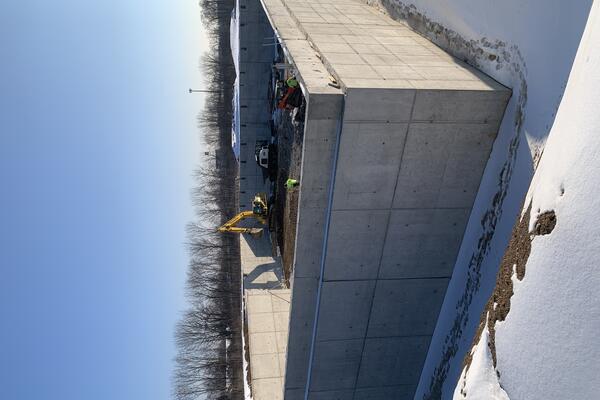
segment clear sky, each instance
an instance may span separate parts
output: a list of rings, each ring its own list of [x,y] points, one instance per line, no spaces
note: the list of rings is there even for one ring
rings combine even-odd
[[[0,9],[0,399],[13,400],[130,400],[169,399],[173,352],[173,327],[184,306],[183,289],[187,262],[184,229],[192,214],[189,197],[191,173],[200,160],[201,144],[195,118],[203,102],[201,95],[187,93],[188,87],[201,87],[202,81],[197,61],[204,50],[197,0],[1,0]]]

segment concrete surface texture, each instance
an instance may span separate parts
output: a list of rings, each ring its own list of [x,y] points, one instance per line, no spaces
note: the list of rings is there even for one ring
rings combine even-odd
[[[280,0],[264,0],[262,3],[275,34],[280,43],[283,48],[287,58],[293,63],[297,72],[297,76],[305,90],[311,93],[320,93],[341,94],[342,92],[337,88],[330,85],[332,81],[331,75],[327,68],[323,63],[322,59],[322,55],[318,53],[306,35],[301,31],[299,26],[286,7]],[[241,0],[250,3],[258,0]]]
[[[315,65],[324,64],[329,73],[335,77],[343,87],[370,88],[454,89],[461,90],[502,90],[502,86],[489,77],[450,55],[400,22],[392,19],[375,8],[354,0],[263,0],[265,6],[276,30],[281,32],[281,36],[286,42],[290,41],[286,35],[293,31],[293,42],[306,41],[309,47],[290,47],[291,56],[302,74],[311,62],[305,62],[303,53],[313,54],[316,50],[318,61],[310,60]]]
[[[268,192],[269,184],[263,171],[255,161],[255,146],[257,141],[264,140],[270,140],[271,135],[268,123],[270,117],[268,99],[268,83],[270,76],[272,62],[275,53],[274,44],[274,32],[259,2],[254,0],[243,3],[244,8],[240,11],[240,76],[238,76],[240,87],[240,210],[250,210],[252,200],[256,192]]]
[[[301,176],[301,186],[298,205],[298,221],[295,246],[294,273],[291,283],[293,294],[290,316],[290,331],[285,382],[286,388],[286,398],[293,398],[306,384],[312,338],[311,334],[315,320],[316,296],[319,283],[320,269],[325,237],[324,229],[327,218],[327,210],[332,175],[331,173],[336,147],[336,133],[341,126],[341,114],[344,97],[340,94],[326,93],[309,93],[306,115]]]
[[[298,73],[307,102],[288,341],[284,399],[312,399],[412,399],[477,190],[511,91],[446,53],[404,25],[359,2],[350,0],[261,0],[278,39]],[[244,5],[257,0],[243,0]]]
[[[332,197],[326,192],[322,194],[331,201],[321,225],[328,223],[325,247],[321,246],[320,269],[300,264],[302,256],[297,243],[296,275],[318,282],[309,292],[316,297],[313,302],[296,303],[298,286],[293,286],[290,338],[303,335],[309,338],[308,363],[293,365],[289,358],[286,388],[291,399],[295,389],[303,392],[308,382],[310,394],[320,398],[385,399],[392,393],[395,399],[412,399],[472,206],[509,94],[506,90],[466,91],[402,89],[346,88],[343,117],[336,160],[330,169],[334,177]],[[307,327],[295,325],[296,308],[316,308],[317,323]],[[314,226],[314,221],[303,221],[317,217],[300,208],[299,225]],[[296,368],[312,372],[303,383],[291,379]],[[314,185],[303,178],[300,196]],[[315,259],[319,256],[309,250],[309,256]],[[305,152],[305,163],[311,157]]]
[[[252,394],[254,400],[277,400],[283,398],[283,380],[285,372],[285,361],[288,336],[290,292],[283,284],[283,271],[279,261],[270,256],[271,246],[268,236],[258,239],[241,236],[241,258],[244,277],[243,281],[245,305],[246,328],[248,335],[248,347]]]

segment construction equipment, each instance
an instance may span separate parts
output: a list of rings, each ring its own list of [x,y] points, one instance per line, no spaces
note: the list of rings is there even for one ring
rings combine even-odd
[[[263,168],[268,170],[269,166],[270,157],[269,156],[269,145],[267,141],[257,141],[255,151],[255,159],[258,165]]]
[[[265,140],[263,141],[257,141],[255,148],[255,158],[257,165],[265,170],[269,171],[277,168],[277,145],[274,143],[270,143]]]
[[[249,218],[253,218],[263,225],[266,225],[267,221],[268,211],[266,193],[257,193],[252,202],[252,211],[243,211],[239,213],[218,228],[218,231],[224,233],[248,233],[253,237],[257,238],[262,236],[263,228],[250,227],[250,228],[235,226],[240,222]]]

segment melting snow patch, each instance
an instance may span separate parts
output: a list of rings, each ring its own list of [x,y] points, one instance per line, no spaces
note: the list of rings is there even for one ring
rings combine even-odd
[[[462,374],[453,396],[453,400],[510,400],[507,394],[500,386],[497,373],[493,365],[493,359],[488,344],[489,333],[487,323],[481,335],[480,340],[472,350],[472,360],[469,366],[465,367]]]
[[[245,343],[245,338],[243,334],[242,333],[243,362],[243,366],[244,388],[244,399],[247,400],[253,400],[251,388],[248,380],[248,376],[249,364],[247,360],[246,348]]]

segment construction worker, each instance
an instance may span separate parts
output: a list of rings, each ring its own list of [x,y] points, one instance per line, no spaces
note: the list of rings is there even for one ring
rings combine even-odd
[[[286,85],[290,88],[294,88],[298,87],[299,84],[294,75],[286,80]]]
[[[290,178],[288,178],[285,184],[287,190],[291,190],[299,186],[299,182],[297,180]]]

